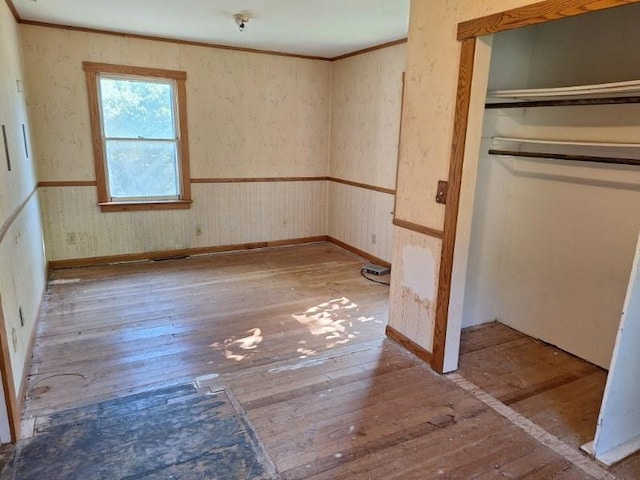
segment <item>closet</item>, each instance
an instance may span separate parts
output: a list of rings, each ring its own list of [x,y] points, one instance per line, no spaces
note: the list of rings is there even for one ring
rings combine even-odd
[[[616,374],[610,373],[607,392],[624,399],[626,407],[617,406],[611,411],[635,410],[640,403],[640,389],[631,386],[638,381],[633,365],[637,358],[640,373],[640,348],[631,353],[624,345],[640,343],[640,316],[635,295],[640,297],[640,281],[631,275],[640,231],[640,49],[635,47],[640,44],[640,6],[632,5],[493,35],[489,83],[475,193],[462,316],[462,328],[496,320],[604,368],[616,363]],[[627,432],[625,440],[617,441],[617,433],[597,433],[613,440],[601,442],[609,452],[634,436]],[[626,420],[640,435],[640,419],[631,414]],[[624,305],[628,305],[623,333],[618,336]],[[606,410],[604,406],[599,424],[607,424]],[[623,350],[626,359],[615,360],[614,349],[617,356]]]

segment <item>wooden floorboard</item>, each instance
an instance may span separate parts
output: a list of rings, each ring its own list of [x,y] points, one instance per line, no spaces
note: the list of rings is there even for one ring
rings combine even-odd
[[[366,261],[330,244],[318,244],[166,261],[102,266],[53,271],[39,325],[30,373],[25,417],[40,419],[68,408],[195,380],[200,388],[226,389],[235,397],[284,479],[420,479],[521,478],[560,479],[591,478],[560,455],[545,446],[448,379],[435,374],[427,365],[384,337],[388,312],[389,287],[369,282],[360,275],[360,268]],[[563,356],[557,379],[537,370],[559,356],[545,353],[546,344],[531,346],[542,366],[518,356],[518,352],[529,340],[523,334],[494,325],[465,337],[463,361],[471,377],[500,375],[485,382],[487,390],[543,422],[552,422],[533,400],[547,394],[550,402],[564,402],[572,393],[562,389],[573,384],[586,391],[597,387],[598,369]],[[496,366],[487,356],[489,351],[500,356]]]
[[[498,322],[494,322],[463,330],[462,335],[459,374],[536,424],[577,450],[586,442],[593,440],[607,375],[605,370],[541,341],[529,337]],[[640,453],[612,468],[612,472],[621,479],[640,479]]]

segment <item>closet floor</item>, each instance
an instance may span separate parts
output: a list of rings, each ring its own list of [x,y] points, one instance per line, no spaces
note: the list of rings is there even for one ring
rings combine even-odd
[[[593,438],[608,373],[603,369],[550,345],[497,322],[463,329],[462,335],[459,374],[501,402],[576,449]],[[611,472],[621,479],[640,479],[640,454],[636,454],[612,468]]]

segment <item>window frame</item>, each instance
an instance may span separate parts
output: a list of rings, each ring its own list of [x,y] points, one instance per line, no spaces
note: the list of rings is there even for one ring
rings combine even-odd
[[[94,161],[98,202],[101,212],[148,210],[189,209],[192,204],[190,178],[186,96],[186,72],[180,71],[90,62],[83,62],[87,85]],[[174,83],[174,118],[176,138],[179,199],[122,199],[114,201],[109,195],[106,161],[106,141],[103,128],[99,87],[99,78],[100,74],[116,77],[155,81],[165,81]]]

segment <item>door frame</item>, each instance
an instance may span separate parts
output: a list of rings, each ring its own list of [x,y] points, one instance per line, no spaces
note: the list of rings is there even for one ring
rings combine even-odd
[[[16,443],[19,438],[20,426],[20,406],[18,402],[10,359],[9,341],[8,341],[1,294],[0,296],[0,371],[7,412],[11,438],[11,443]]]
[[[461,50],[458,77],[448,183],[448,189],[443,232],[437,297],[432,360],[431,365],[437,372],[444,373],[447,344],[447,330],[449,326],[449,316],[455,248],[466,141],[477,37],[599,11],[640,2],[640,0],[547,0],[541,2],[458,23],[457,40],[461,42]]]

